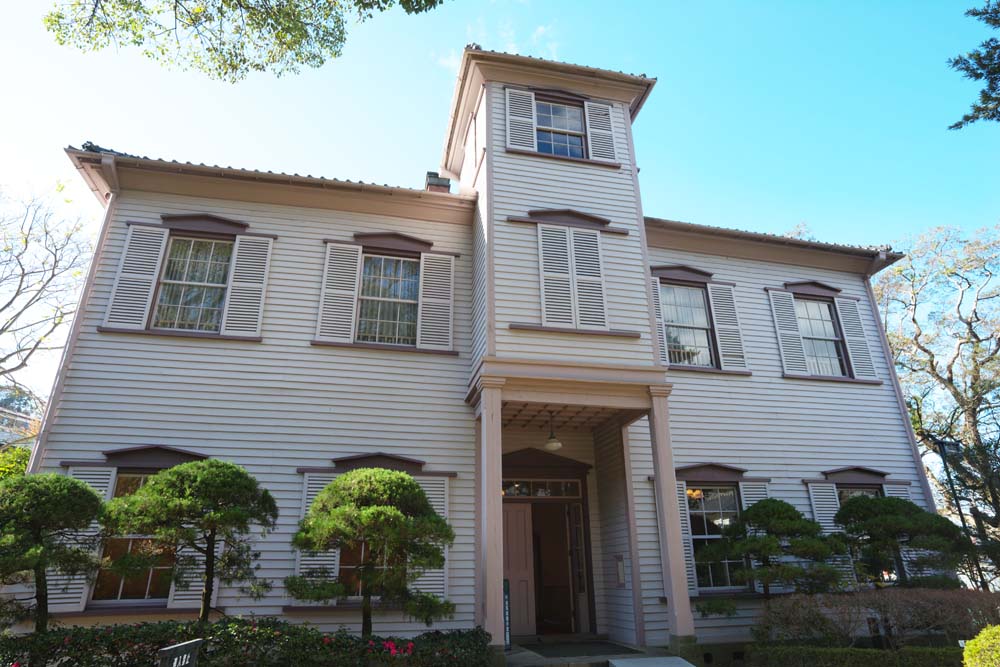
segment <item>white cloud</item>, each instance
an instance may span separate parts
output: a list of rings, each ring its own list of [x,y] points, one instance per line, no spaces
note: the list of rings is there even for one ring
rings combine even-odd
[[[444,54],[436,56],[436,63],[440,66],[448,70],[453,73],[457,73],[459,69],[461,61],[461,55],[457,50],[453,49]]]
[[[550,59],[557,59],[559,43],[553,39],[554,28],[550,25],[538,25],[532,33],[531,39],[534,51],[539,54]]]

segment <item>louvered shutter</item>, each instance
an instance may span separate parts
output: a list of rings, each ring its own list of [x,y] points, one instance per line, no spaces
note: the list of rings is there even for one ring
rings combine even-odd
[[[928,568],[919,568],[916,561],[922,557],[929,555],[925,550],[902,548],[899,552],[908,576],[913,577],[940,574],[940,572],[932,571]],[[885,484],[882,488],[885,496],[898,498],[909,501],[912,500],[909,486],[902,484]]]
[[[537,151],[536,122],[536,110],[534,92],[512,88],[506,88],[507,124],[507,148]]]
[[[709,283],[707,288],[714,326],[714,330],[721,368],[728,370],[747,370],[747,362],[739,319],[736,305],[735,290],[733,286],[729,285]]]
[[[655,345],[661,363],[665,364],[669,364],[665,339],[665,329],[661,301],[660,283],[659,278],[651,278],[650,285],[654,314],[655,326],[654,334],[656,338]]]
[[[109,327],[140,330],[145,329],[168,237],[168,229],[143,225],[129,225],[121,260],[112,290],[110,301],[104,324]]]
[[[548,326],[573,327],[575,320],[575,314],[572,285],[569,228],[565,227],[538,225],[539,261],[541,273],[542,324]]]
[[[312,554],[307,552],[298,551],[297,574],[305,575],[311,572],[325,572],[327,576],[334,577],[338,576],[339,560],[339,550],[335,549]],[[302,517],[304,518],[316,497],[337,475],[332,472],[311,472],[304,475],[302,502]]]
[[[769,497],[768,482],[739,482],[739,489],[741,505],[742,510],[745,510],[756,503]],[[771,593],[777,593],[784,592],[786,587],[779,584],[771,584]],[[754,585],[756,592],[763,593],[763,586],[755,580]]]
[[[604,281],[602,267],[600,241],[600,232],[594,230],[570,229],[572,244],[573,276],[577,315],[577,327],[587,329],[607,329],[607,324]]]
[[[327,243],[316,336],[318,340],[346,343],[354,342],[356,309],[362,258],[362,248],[358,245],[335,243]]]
[[[196,609],[200,608],[202,594],[204,587],[203,579],[205,558],[202,554],[190,549],[178,549],[177,555],[179,559],[190,559],[190,563],[185,569],[184,575],[176,576],[172,583],[167,602],[167,608],[174,609]],[[214,583],[211,605],[215,606],[219,593],[220,582],[217,577]],[[221,545],[217,551],[221,552]]]
[[[810,375],[806,359],[797,319],[793,294],[789,292],[770,290],[769,294],[782,360],[784,372],[788,374],[799,375]]]
[[[234,245],[232,263],[221,331],[222,335],[254,337],[260,336],[262,319],[269,269],[271,251],[273,240],[266,237],[238,236]]]
[[[448,477],[427,477],[421,476],[413,478],[423,489],[433,509],[438,515],[447,520],[448,516]],[[426,571],[414,582],[413,587],[420,591],[431,594],[443,599],[447,597],[447,550],[445,554],[446,562],[445,567]]]
[[[868,343],[858,306],[858,302],[850,299],[836,298],[835,302],[845,342],[846,349],[854,377],[861,379],[877,379],[873,358]]]
[[[814,521],[820,524],[824,534],[830,534],[841,531],[840,526],[835,522],[834,518],[840,507],[836,484],[829,482],[810,482],[808,486]]]
[[[612,107],[607,104],[592,102],[585,102],[584,106],[587,130],[588,155],[590,159],[611,162],[617,161],[612,120]]]
[[[686,482],[678,480],[676,484],[677,501],[678,505],[685,563],[685,568],[689,591],[692,595],[697,593],[698,589],[696,569],[691,536],[691,529]]]
[[[86,575],[69,576],[50,571],[48,575],[49,605],[51,612],[79,612],[85,608],[89,596],[90,582]],[[88,484],[102,500],[107,500],[110,495],[116,468],[108,467],[80,467],[70,467],[67,475]],[[95,520],[86,530],[80,532],[79,536],[82,540],[93,539],[101,529]]]
[[[417,332],[417,347],[438,350],[451,350],[453,337],[454,281],[454,256],[423,253],[421,259]]]

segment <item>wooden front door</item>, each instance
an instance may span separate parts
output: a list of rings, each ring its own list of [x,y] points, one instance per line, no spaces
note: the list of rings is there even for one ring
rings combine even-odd
[[[504,564],[504,577],[509,581],[510,599],[510,633],[515,636],[532,635],[536,633],[534,587],[534,567],[532,541],[532,512],[530,503],[503,503]]]

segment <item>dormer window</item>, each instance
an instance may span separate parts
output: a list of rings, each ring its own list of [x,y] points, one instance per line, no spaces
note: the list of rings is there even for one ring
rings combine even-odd
[[[536,103],[536,131],[538,152],[566,157],[585,158],[584,140],[585,136],[583,107],[539,100]]]

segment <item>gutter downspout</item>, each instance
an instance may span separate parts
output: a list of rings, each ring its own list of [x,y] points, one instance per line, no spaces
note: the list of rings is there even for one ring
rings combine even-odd
[[[887,252],[879,251],[878,255],[872,259],[869,269],[865,275],[865,286],[878,328],[878,333],[881,346],[887,365],[906,433],[911,446],[914,461],[918,471],[922,489],[927,507],[932,511],[937,511],[932,490],[920,455],[918,443],[914,432],[899,379],[895,369],[894,360],[888,341],[884,323],[882,319],[871,283],[871,277],[887,266]]]

